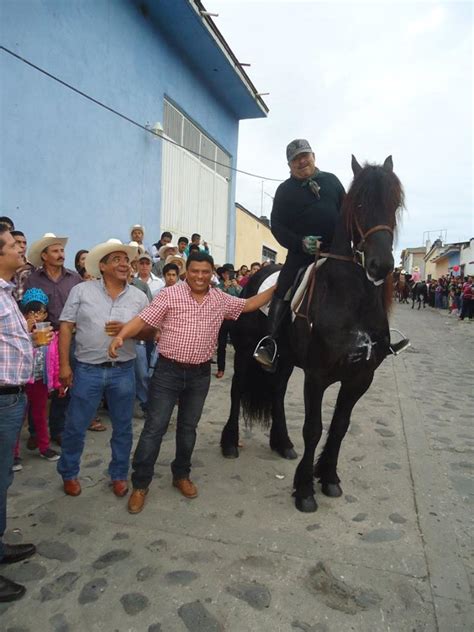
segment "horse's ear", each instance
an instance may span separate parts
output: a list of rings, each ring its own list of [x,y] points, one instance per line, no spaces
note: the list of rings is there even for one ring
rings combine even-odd
[[[390,154],[385,160],[383,164],[383,169],[390,173],[393,172],[393,162],[392,157]]]
[[[351,165],[353,173],[355,177],[362,171],[362,167],[361,166],[358,162],[354,155],[352,155]]]

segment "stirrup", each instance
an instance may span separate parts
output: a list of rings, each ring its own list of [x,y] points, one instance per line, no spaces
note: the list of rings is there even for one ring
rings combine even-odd
[[[401,353],[411,346],[410,340],[400,331],[391,327],[390,332],[394,331],[399,334],[402,338],[401,340],[395,343],[389,345],[389,349],[391,353],[395,356],[399,355]]]
[[[259,341],[253,353],[253,358],[262,365],[269,368],[273,367],[277,354],[277,345],[275,341],[270,335],[266,335]],[[262,355],[261,356],[261,352],[268,352],[268,345],[264,345],[265,341],[270,341],[274,348],[272,357],[270,353]]]

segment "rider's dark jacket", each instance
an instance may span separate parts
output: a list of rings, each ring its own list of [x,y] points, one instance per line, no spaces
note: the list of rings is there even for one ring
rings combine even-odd
[[[312,178],[319,186],[319,199],[313,192],[307,182],[291,177],[278,186],[275,196],[271,216],[271,231],[280,244],[288,249],[288,255],[279,277],[276,293],[278,297],[283,298],[291,285],[299,268],[310,263],[315,258],[304,253],[302,245],[303,238],[310,235],[322,237],[322,249],[326,251],[330,247],[336,223],[345,193],[343,185],[333,173],[318,171]]]

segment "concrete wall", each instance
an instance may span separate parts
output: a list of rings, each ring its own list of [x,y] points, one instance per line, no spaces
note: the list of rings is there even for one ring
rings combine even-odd
[[[469,275],[474,275],[474,237],[470,242],[469,246],[462,249],[460,256],[460,265],[463,266],[463,270],[464,276]]]
[[[127,239],[129,226],[137,222],[145,224],[147,243],[158,239],[161,192],[161,142],[140,129],[71,91],[1,50],[0,67],[2,86],[0,135],[1,141],[0,180],[1,213],[11,216],[19,229],[24,230],[30,242],[49,231],[70,237],[67,253],[69,265],[76,250],[89,247],[111,237]],[[2,45],[140,123],[162,121],[163,99],[166,94],[193,119],[236,160],[238,121],[167,41],[163,33],[128,0],[19,0],[2,0],[0,30]],[[233,177],[229,202],[229,229],[228,254],[233,255],[235,181]]]
[[[277,252],[276,263],[284,263],[287,254],[287,250],[281,246],[273,236],[269,227],[268,227],[256,217],[236,206],[236,222],[235,259],[233,262],[236,267],[243,265],[249,266],[254,261],[262,262],[262,246],[265,246]]]

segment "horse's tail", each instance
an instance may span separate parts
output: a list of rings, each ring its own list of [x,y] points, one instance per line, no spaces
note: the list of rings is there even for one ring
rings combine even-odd
[[[270,425],[271,421],[273,390],[272,378],[274,380],[276,376],[265,372],[253,358],[248,362],[245,378],[245,388],[243,389],[241,399],[243,418],[246,424],[251,427],[255,421],[267,429]]]
[[[238,320],[232,336],[232,340],[235,348],[234,373],[238,380],[243,416],[245,423],[251,426],[255,421],[266,427],[270,426],[272,405],[275,389],[275,384],[278,384],[278,373],[272,374],[265,372],[253,357],[254,350],[260,339],[266,335],[266,317],[259,311],[242,315]],[[240,296],[245,299],[256,294],[262,282],[271,274],[282,268],[277,265],[269,265],[252,276]]]

